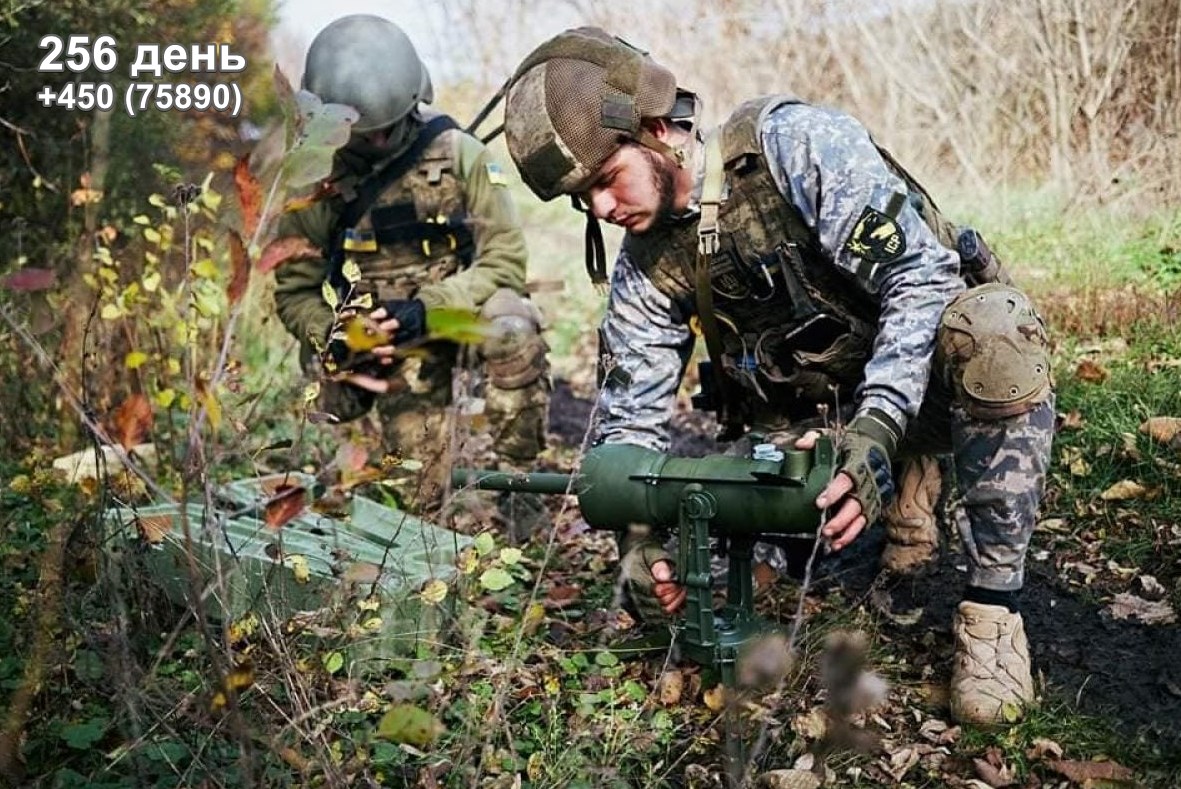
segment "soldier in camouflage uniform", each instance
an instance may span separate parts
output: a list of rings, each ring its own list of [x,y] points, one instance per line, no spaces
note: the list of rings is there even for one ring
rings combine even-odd
[[[323,255],[290,261],[277,270],[275,299],[280,320],[303,344],[303,360],[316,374],[324,363],[332,374],[321,386],[320,408],[346,422],[366,414],[375,404],[383,425],[384,449],[427,464],[405,497],[420,511],[438,504],[446,475],[445,451],[450,442],[446,413],[453,400],[453,370],[466,350],[449,343],[428,343],[403,359],[395,349],[424,341],[427,310],[436,307],[477,309],[490,327],[490,336],[476,349],[483,371],[482,401],[494,453],[503,469],[526,469],[543,448],[550,383],[539,312],[524,295],[527,251],[503,171],[480,141],[459,129],[453,120],[424,106],[433,99],[429,76],[405,33],[388,19],[354,14],[334,21],[314,38],[307,55],[303,86],[326,102],[350,105],[360,112],[349,142],[337,152],[328,197],[284,216],[279,235],[307,237]],[[357,356],[338,335],[341,322],[321,291],[327,279],[340,294],[373,309],[369,316],[393,341]],[[501,501],[516,510],[504,513],[511,523],[538,519],[543,511],[536,495],[513,495]],[[343,275],[345,261],[356,262],[361,278],[352,284]]]
[[[1043,488],[1055,420],[1046,330],[1028,298],[1013,286],[974,232],[955,227],[941,216],[924,190],[848,115],[783,96],[759,98],[740,106],[716,132],[704,136],[696,127],[696,96],[678,88],[672,73],[632,46],[593,27],[567,31],[539,47],[517,68],[505,100],[508,149],[528,185],[543,200],[567,193],[586,204],[591,216],[625,227],[600,336],[603,383],[595,441],[632,443],[665,451],[671,407],[699,332],[710,352],[712,371],[703,372],[729,439],[792,441],[805,448],[814,442],[818,405],[845,424],[837,430],[838,472],[816,502],[829,513],[821,534],[838,551],[882,517],[890,544],[887,565],[911,567],[934,546],[934,502],[939,490],[937,454],[951,454],[966,517],[965,542],[970,568],[968,584],[954,617],[956,652],[951,694],[953,714],[968,722],[1009,720],[1033,695],[1028,647],[1017,603],[1028,545]],[[684,599],[663,546],[648,540],[625,551],[622,563],[636,608],[674,613]]]

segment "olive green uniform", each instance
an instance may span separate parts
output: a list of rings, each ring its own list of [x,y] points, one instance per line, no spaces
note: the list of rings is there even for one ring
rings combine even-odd
[[[544,430],[550,385],[538,311],[523,295],[526,269],[526,247],[503,171],[482,143],[457,129],[446,129],[430,142],[404,174],[382,189],[372,205],[343,239],[336,225],[347,201],[363,183],[388,162],[366,163],[340,152],[332,182],[336,195],[283,217],[279,236],[301,235],[329,254],[335,251],[357,263],[362,275],[351,296],[371,292],[374,305],[393,299],[420,299],[427,309],[446,306],[479,310],[492,326],[492,337],[475,350],[482,363],[482,401],[494,460],[509,467],[527,466],[544,446]],[[426,463],[423,486],[408,496],[421,508],[435,503],[441,493],[450,434],[445,413],[453,400],[453,373],[462,350],[453,344],[429,343],[430,354],[403,359],[392,377],[390,393],[377,397],[347,383],[323,381],[319,407],[344,421],[362,416],[375,402],[383,427],[385,449]],[[275,301],[281,322],[302,344],[301,358],[310,372],[319,368],[315,346],[324,344],[334,323],[334,309],[323,299],[323,283],[334,276],[328,255],[291,260],[276,271]],[[446,232],[418,233],[432,225],[446,225]]]

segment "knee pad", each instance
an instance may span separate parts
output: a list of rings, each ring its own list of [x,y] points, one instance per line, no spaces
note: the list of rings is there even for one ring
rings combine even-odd
[[[943,312],[937,336],[936,360],[957,399],[963,404],[970,416],[981,419],[1001,419],[1027,412],[1048,399],[1052,389],[1049,347],[1044,324],[1026,295],[1011,286],[994,283],[967,290],[952,301]]]
[[[480,315],[489,325],[489,335],[480,346],[480,353],[485,363],[489,383],[498,388],[509,390],[525,388],[546,374],[548,347],[539,333],[542,322],[540,312],[532,303],[509,289],[499,289],[483,306]]]

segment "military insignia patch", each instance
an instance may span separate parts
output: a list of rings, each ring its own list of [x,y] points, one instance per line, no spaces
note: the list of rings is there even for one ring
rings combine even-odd
[[[353,252],[374,252],[378,250],[378,245],[375,235],[372,231],[357,230],[356,228],[350,228],[345,231],[343,243],[343,250]]]
[[[903,231],[896,221],[886,214],[874,208],[867,206],[863,211],[843,249],[851,254],[873,262],[889,262],[900,256],[906,250],[906,239]]]
[[[488,179],[491,184],[501,186],[507,186],[508,182],[506,176],[498,163],[490,162],[485,164],[485,167]]]

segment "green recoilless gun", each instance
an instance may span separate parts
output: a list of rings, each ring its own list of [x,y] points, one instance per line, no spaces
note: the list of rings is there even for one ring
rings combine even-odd
[[[677,576],[688,592],[681,643],[686,656],[700,664],[716,667],[727,684],[733,684],[740,652],[747,641],[772,628],[755,617],[753,609],[752,552],[754,543],[768,535],[814,535],[822,516],[814,501],[833,476],[835,460],[831,439],[822,436],[812,450],[779,450],[768,444],[757,445],[750,457],[715,455],[698,458],[681,458],[629,444],[605,444],[588,451],[577,475],[456,469],[452,473],[452,486],[494,490],[577,495],[582,517],[594,528],[624,531],[634,523],[679,530]],[[711,536],[724,542],[729,558],[727,606],[715,613],[712,605]]]

